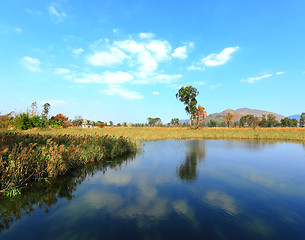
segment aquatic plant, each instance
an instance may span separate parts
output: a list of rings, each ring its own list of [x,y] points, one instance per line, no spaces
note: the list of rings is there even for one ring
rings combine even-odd
[[[136,144],[130,140],[124,137],[113,137],[108,135],[100,136],[95,135],[93,136],[87,135],[77,136],[67,135],[28,134],[9,132],[0,132],[0,194],[8,196],[14,196],[19,194],[19,189],[25,186],[32,181],[39,181],[46,178],[53,178],[66,173],[71,169],[91,162],[115,158],[125,154],[135,152],[137,148]]]

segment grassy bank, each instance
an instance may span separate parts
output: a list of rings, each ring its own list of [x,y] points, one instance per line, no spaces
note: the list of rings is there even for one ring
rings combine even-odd
[[[15,195],[19,193],[19,189],[32,181],[37,181],[48,178],[52,178],[66,173],[71,169],[93,161],[99,161],[107,159],[112,159],[127,153],[135,152],[137,148],[136,144],[130,140],[124,137],[111,137],[105,134],[101,136],[93,135],[75,135],[64,134],[62,135],[54,133],[50,134],[32,134],[5,132],[0,132],[0,193],[8,195]]]
[[[36,129],[28,130],[29,133],[55,134],[61,134],[82,135],[86,134],[95,135],[101,135],[124,136],[137,141],[171,139],[189,139],[193,138],[216,139],[248,139],[269,140],[292,141],[298,141],[305,142],[305,128],[259,128],[255,129],[247,128],[205,128],[194,130],[186,128],[177,128],[155,127],[141,127],[137,128],[127,127],[106,127],[108,128],[96,129],[92,129],[72,128],[64,129],[40,130]]]

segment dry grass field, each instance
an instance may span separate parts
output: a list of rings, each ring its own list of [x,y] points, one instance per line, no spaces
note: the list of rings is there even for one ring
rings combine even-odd
[[[290,141],[298,141],[305,142],[305,128],[258,128],[254,129],[248,128],[206,128],[196,129],[165,127],[106,127],[101,129],[99,128],[90,129],[76,128],[70,127],[72,128],[60,129],[49,129],[45,130],[35,129],[27,130],[26,133],[55,134],[87,135],[110,135],[118,137],[121,136],[127,137],[133,140],[140,141],[151,140],[174,139],[196,139],[194,138],[203,139],[244,139],[267,140]]]

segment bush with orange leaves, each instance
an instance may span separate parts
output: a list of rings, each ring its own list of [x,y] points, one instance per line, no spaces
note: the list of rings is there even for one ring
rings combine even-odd
[[[196,106],[193,112],[192,119],[195,127],[198,128],[200,124],[200,123],[204,121],[207,115],[207,114],[205,110],[205,108],[200,105],[199,105],[197,109]]]

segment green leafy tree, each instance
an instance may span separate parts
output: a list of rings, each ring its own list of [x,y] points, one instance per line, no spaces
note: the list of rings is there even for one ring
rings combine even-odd
[[[109,126],[113,126],[113,121],[109,121]]]
[[[274,114],[268,114],[267,117],[267,126],[270,127],[274,127],[278,125],[279,125],[279,123],[276,119],[276,118]]]
[[[148,117],[147,120],[148,120],[148,124],[149,126],[153,126],[162,125],[162,122],[160,118],[154,118]]]
[[[217,126],[217,122],[214,120],[210,120],[207,124],[208,127],[216,127]]]
[[[262,117],[261,121],[259,122],[259,126],[262,127],[267,127],[268,125],[268,124],[265,114],[263,114]]]
[[[251,114],[247,114],[247,115],[241,117],[239,123],[240,126],[247,127],[252,127],[254,129],[259,125],[259,121],[260,122],[258,117]]]
[[[175,118],[171,119],[171,125],[173,126],[177,126],[181,123],[180,122],[178,118]]]
[[[198,96],[199,92],[195,87],[189,86],[185,86],[187,87],[181,87],[176,95],[176,98],[180,100],[179,101],[184,103],[185,106],[186,104],[185,110],[189,115],[190,126],[191,124],[192,126],[192,116],[195,111],[197,103],[196,97]]]
[[[48,118],[50,107],[51,105],[49,103],[45,103],[43,106],[43,111],[41,115],[44,120],[48,120]]]
[[[300,127],[305,127],[305,113],[302,113],[300,116],[300,120],[299,121]]]

